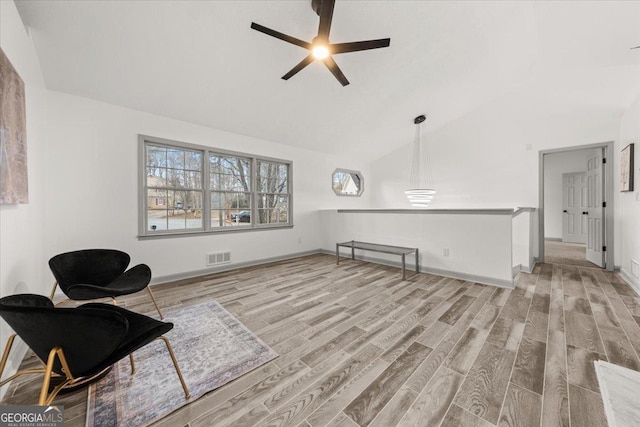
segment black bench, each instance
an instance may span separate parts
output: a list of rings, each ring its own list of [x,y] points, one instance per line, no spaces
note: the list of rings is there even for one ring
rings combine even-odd
[[[339,250],[340,247],[351,248],[351,258],[355,260],[355,249],[364,250],[390,254],[401,255],[402,261],[402,277],[405,281],[405,267],[406,255],[415,253],[415,267],[416,273],[419,273],[419,263],[418,248],[413,248],[387,245],[355,241],[350,241],[336,244],[336,262],[338,266],[339,264],[340,255]]]

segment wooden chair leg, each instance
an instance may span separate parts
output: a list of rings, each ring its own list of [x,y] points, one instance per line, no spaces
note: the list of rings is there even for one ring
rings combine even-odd
[[[160,310],[156,300],[149,286],[146,287],[146,288],[152,300],[155,307],[159,314],[161,320],[163,319],[163,315]]]
[[[12,346],[17,334],[12,334],[9,338],[5,347],[2,358],[0,362],[0,379],[4,372]],[[4,380],[0,381],[0,387],[8,383],[14,379],[22,375],[28,374],[41,373],[45,372],[45,368],[34,368],[30,369],[26,369],[18,371],[15,374]]]
[[[2,376],[4,369],[14,341],[17,335],[18,334],[14,334],[9,337],[9,338],[5,347],[5,349],[2,358],[0,362],[0,378],[1,380]]]
[[[162,336],[157,339],[162,339],[165,343],[177,373],[183,389],[186,399],[190,399],[190,394],[179,367],[176,359],[171,345],[169,341],[166,337]]]
[[[38,405],[43,406],[49,405],[53,400],[62,388],[74,380],[62,349],[60,346],[55,346],[49,353],[45,373],[38,403]],[[50,381],[53,374],[53,368],[56,357],[57,357],[61,364],[66,377],[66,380],[56,386],[52,392],[48,393]]]
[[[136,371],[135,366],[133,355],[133,353],[130,353],[129,356],[131,368],[131,375],[134,375]]]
[[[53,300],[58,283],[57,281],[54,281],[54,284],[51,292],[50,295],[49,299],[53,301]]]

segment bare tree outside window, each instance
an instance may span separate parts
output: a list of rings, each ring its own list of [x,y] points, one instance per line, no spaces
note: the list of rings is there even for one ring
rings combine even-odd
[[[287,164],[269,161],[263,161],[259,160],[257,163],[257,175],[258,219],[260,224],[287,223],[289,220],[288,216],[289,208],[289,191],[288,187],[289,175],[289,169]]]
[[[146,150],[147,188],[147,226],[149,231],[170,230],[202,229],[202,201],[203,197],[202,184],[202,152],[149,145]]]
[[[176,234],[253,229],[257,228],[291,226],[291,162],[263,158],[140,135],[140,142],[143,155],[141,193],[144,197],[141,201],[140,235],[144,236],[159,234]]]
[[[211,198],[211,227],[240,226],[252,224],[250,215],[251,207],[251,189],[250,180],[251,176],[250,159],[233,156],[226,156],[215,154],[210,154]],[[240,212],[249,212],[247,215]]]

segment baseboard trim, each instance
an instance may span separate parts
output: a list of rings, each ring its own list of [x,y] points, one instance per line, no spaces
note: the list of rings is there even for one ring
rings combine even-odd
[[[311,255],[320,253],[319,249],[299,252],[278,256],[237,263],[226,264],[222,266],[213,267],[168,275],[155,277],[150,281],[150,286],[201,276],[255,266],[291,259]]]
[[[535,265],[535,263],[534,262],[532,266],[525,266],[521,264],[512,267],[512,277],[514,278],[521,272],[528,273],[526,274],[531,274]]]
[[[512,267],[512,278],[515,278],[517,275],[522,269],[522,265],[520,264],[517,265]]]
[[[424,272],[432,274],[451,278],[458,279],[481,284],[511,289],[515,288],[514,281],[476,275],[440,269],[421,266],[421,272]]]
[[[619,274],[640,297],[640,281],[632,276],[626,269],[622,268],[619,269]]]
[[[544,240],[547,241],[552,241],[561,242],[564,240],[561,238],[549,237],[545,237]]]
[[[150,286],[207,275],[261,265],[321,253],[335,256],[335,252],[324,249],[316,249],[256,260],[231,264],[169,275],[154,277],[151,281]],[[513,281],[459,272],[435,268],[427,267],[420,265],[420,271],[431,274],[488,285],[512,289],[514,285]],[[389,266],[401,268],[401,262],[397,262],[374,257],[357,255],[355,259]],[[412,265],[406,265],[409,272],[413,270]]]
[[[423,266],[424,265],[420,265],[420,272],[451,278],[505,288],[513,289],[514,285],[513,281],[482,276]],[[394,267],[401,268],[401,262],[389,260],[363,255],[356,255],[356,259],[360,260]],[[412,271],[414,272],[415,265],[411,263],[407,263],[407,272],[409,278]],[[321,248],[318,252],[335,256],[335,252]]]

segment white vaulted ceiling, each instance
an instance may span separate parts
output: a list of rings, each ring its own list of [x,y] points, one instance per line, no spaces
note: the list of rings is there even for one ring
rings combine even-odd
[[[279,78],[307,55],[305,50],[250,29],[252,21],[310,42],[317,32],[318,20],[308,1],[30,1],[15,2],[35,44],[48,88],[194,123],[313,150],[375,158],[413,140],[413,117],[424,112],[428,115],[427,131],[432,131],[504,95],[517,93],[552,110],[556,106],[563,111],[621,113],[640,92],[640,50],[628,49],[640,44],[640,2],[590,2],[336,1],[331,32],[332,43],[391,37],[390,48],[338,55],[334,58],[352,84],[343,88],[321,63],[314,63],[286,82]]]

